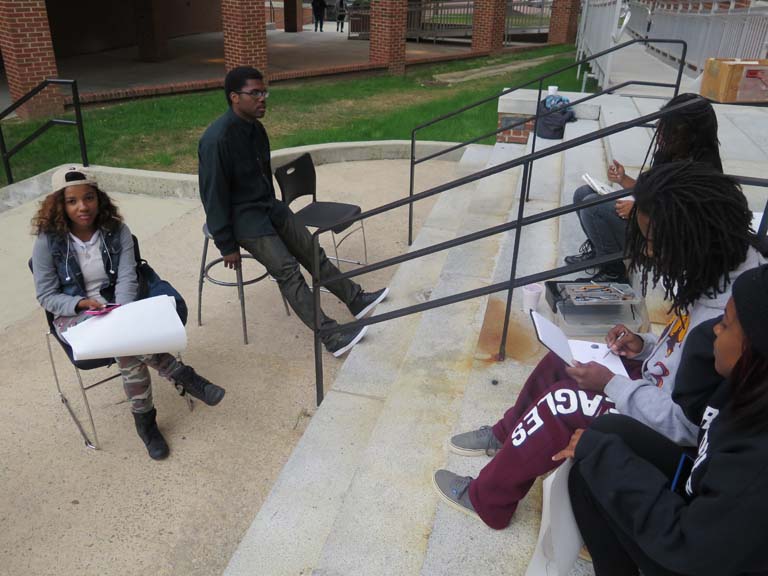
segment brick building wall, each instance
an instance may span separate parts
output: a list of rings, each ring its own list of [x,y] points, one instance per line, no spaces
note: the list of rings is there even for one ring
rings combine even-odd
[[[265,71],[267,64],[266,13],[263,2],[253,2],[253,0],[221,0],[221,8],[224,39],[225,67],[227,71],[235,67],[244,65],[253,66]]]
[[[476,52],[488,52],[492,54],[500,52],[504,46],[506,0],[475,0],[473,19],[473,26],[472,49]]]
[[[12,100],[17,100],[45,79],[57,77],[58,73],[53,49],[45,0],[0,0],[0,47],[3,57],[6,75]],[[49,114],[63,109],[63,97],[56,87],[48,87],[28,103],[17,110],[18,116],[25,117]]]
[[[370,59],[371,64],[386,64],[390,72],[396,74],[401,74],[405,72],[406,47],[407,0],[371,0]]]
[[[549,44],[557,44],[574,43],[576,39],[580,6],[579,0],[555,0],[553,4],[550,21],[549,40]]]

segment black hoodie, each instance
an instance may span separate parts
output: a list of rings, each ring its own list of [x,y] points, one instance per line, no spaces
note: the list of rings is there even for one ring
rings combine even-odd
[[[703,411],[698,455],[685,486],[685,496],[670,490],[670,479],[649,462],[640,458],[616,435],[587,430],[577,446],[575,459],[594,496],[608,515],[655,562],[673,572],[701,576],[768,575],[768,430],[750,432],[735,428],[727,404],[729,385],[724,382],[712,396]]]

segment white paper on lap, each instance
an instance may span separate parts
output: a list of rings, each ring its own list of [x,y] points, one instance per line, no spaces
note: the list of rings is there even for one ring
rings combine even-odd
[[[102,316],[95,316],[65,331],[62,335],[72,347],[74,360],[98,359],[159,353],[175,353],[186,349],[187,339],[185,329],[177,314],[174,297],[169,296],[159,296],[133,302],[122,306]]]
[[[582,539],[573,512],[568,491],[568,476],[573,463],[569,458],[552,474],[543,481],[543,501],[541,525],[537,545],[526,572],[526,576],[568,576],[576,561],[582,544]]]

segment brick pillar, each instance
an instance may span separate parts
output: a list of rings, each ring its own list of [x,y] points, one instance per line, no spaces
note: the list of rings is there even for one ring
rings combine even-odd
[[[505,131],[497,133],[497,142],[502,143],[507,143],[526,144],[531,133],[535,128],[535,124],[534,120],[528,120],[523,124],[518,124],[523,120],[529,117],[524,115],[504,113],[498,113],[498,129],[505,128]],[[511,125],[516,124],[516,126]]]
[[[580,8],[580,4],[579,0],[553,0],[550,22],[550,28],[548,40],[549,44],[570,44],[575,42],[577,34],[578,20]]]
[[[253,0],[221,0],[224,42],[225,67],[227,71],[238,66],[253,66],[265,73],[267,68],[266,14],[264,2]]]
[[[497,53],[503,49],[505,29],[506,5],[506,0],[475,0],[474,6],[472,47],[473,51]]]
[[[162,0],[136,0],[134,4],[136,12],[136,19],[137,37],[139,52],[139,60],[147,62],[161,61],[168,58],[168,44],[164,16],[162,8]]]
[[[371,0],[370,49],[370,62],[380,64],[387,64],[390,72],[394,74],[403,74],[405,70],[406,50],[406,33],[408,0]]]
[[[284,32],[301,32],[303,29],[304,20],[303,15],[303,4],[302,0],[284,0],[284,6],[283,10],[284,14]]]
[[[45,0],[0,0],[0,45],[12,100],[16,101],[46,78],[53,78],[58,76],[55,56],[53,48]],[[24,118],[51,114],[63,110],[63,97],[56,87],[48,87],[29,102],[17,110],[18,115]]]

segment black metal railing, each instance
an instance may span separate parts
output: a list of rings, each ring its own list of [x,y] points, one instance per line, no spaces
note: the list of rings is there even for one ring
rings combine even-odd
[[[0,113],[0,152],[6,176],[7,184],[12,184],[14,180],[10,163],[11,158],[53,126],[73,126],[77,127],[81,158],[83,166],[89,165],[81,111],[77,81],[65,79],[47,79]],[[75,115],[75,120],[57,119],[50,119],[25,138],[8,150],[6,146],[5,139],[2,129],[2,121],[20,107],[32,99],[49,85],[70,85],[72,93],[72,104]]]
[[[516,278],[521,233],[516,233],[509,281],[503,282],[414,305],[330,328],[320,329],[320,288],[339,280],[351,278],[422,257],[497,234],[519,229],[529,225],[630,195],[632,190],[623,190],[586,202],[566,206],[524,217],[525,196],[521,188],[517,219],[495,226],[371,264],[323,280],[319,279],[320,248],[319,237],[331,228],[319,228],[313,234],[313,256],[312,281],[315,309],[314,321],[316,382],[317,402],[322,402],[324,392],[322,362],[322,337],[331,333],[355,329],[501,291],[508,290],[504,328],[499,354],[501,360],[504,356],[505,345],[514,288],[533,282],[581,271],[587,268],[620,258],[621,254],[608,255],[583,264],[568,265],[522,278]],[[695,103],[699,99],[693,99],[632,120],[619,123],[550,147],[485,169],[365,212],[342,221],[337,225],[345,225],[399,208],[441,193],[523,165],[523,181],[526,177],[534,161],[656,120],[671,113],[675,113]]]
[[[417,126],[412,130],[411,137],[409,196],[414,196],[415,172],[417,165],[461,149],[490,137],[524,124],[532,120],[537,123],[540,119],[555,113],[557,109],[540,114],[538,104],[541,100],[545,81],[570,69],[581,66],[593,60],[635,44],[681,44],[683,56],[687,50],[687,45],[683,41],[671,39],[651,39],[641,38],[632,40],[615,46],[527,82],[505,90],[467,105],[454,111],[435,118]],[[513,92],[538,83],[538,96],[536,102],[536,113],[461,143],[427,155],[421,158],[416,159],[416,136],[418,132],[453,118]],[[683,61],[678,66],[676,81],[672,83],[645,81],[627,81],[607,88],[574,101],[569,106],[574,106],[631,85],[638,86],[650,86],[672,88],[676,97],[678,93],[684,67]],[[413,209],[411,204],[408,211],[408,246],[413,243]],[[532,171],[532,166],[521,183],[527,200],[529,196]],[[534,129],[531,152],[535,152],[537,139]]]

